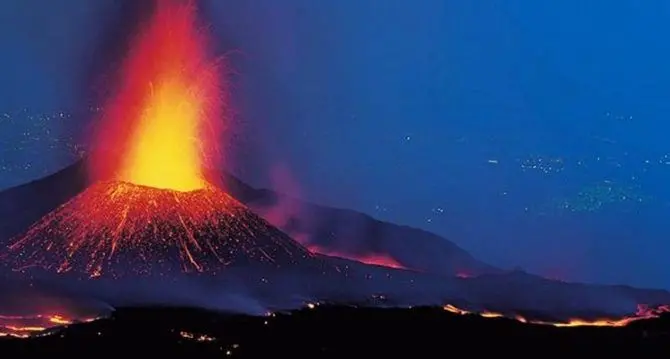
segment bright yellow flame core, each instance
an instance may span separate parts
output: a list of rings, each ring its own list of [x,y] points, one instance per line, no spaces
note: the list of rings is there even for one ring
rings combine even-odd
[[[121,180],[139,185],[185,192],[203,188],[206,184],[202,170],[201,145],[199,141],[199,125],[204,105],[195,92],[180,80],[169,79],[157,83],[153,83],[142,112],[140,122],[131,137],[128,151],[125,156],[120,176]]]

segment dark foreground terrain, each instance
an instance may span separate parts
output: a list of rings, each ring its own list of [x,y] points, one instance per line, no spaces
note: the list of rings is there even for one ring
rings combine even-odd
[[[362,309],[338,307],[318,307],[288,314],[277,314],[265,317],[253,317],[237,315],[225,315],[194,309],[152,308],[130,308],[118,310],[109,318],[86,324],[72,325],[53,334],[29,339],[0,339],[0,357],[34,357],[46,355],[69,355],[113,358],[117,355],[163,358],[169,357],[212,358],[232,357],[247,358],[284,358],[307,357],[311,358],[386,357],[465,357],[478,354],[497,355],[512,354],[516,357],[538,357],[569,354],[600,355],[614,354],[631,357],[667,357],[670,353],[670,318],[666,317],[633,323],[624,328],[594,327],[563,328],[524,324],[508,319],[488,319],[470,315],[461,317],[438,308],[401,309]]]

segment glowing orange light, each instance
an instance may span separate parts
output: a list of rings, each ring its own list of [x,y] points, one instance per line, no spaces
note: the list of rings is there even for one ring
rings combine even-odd
[[[308,249],[313,253],[321,254],[329,256],[343,258],[352,260],[366,264],[398,269],[407,269],[395,259],[387,255],[379,254],[358,254],[342,253],[323,248],[315,245],[308,245]]]
[[[218,156],[216,146],[221,131],[223,96],[226,92],[221,90],[219,61],[213,61],[208,57],[206,34],[198,28],[195,8],[191,2],[165,0],[156,2],[156,11],[145,27],[132,44],[131,51],[122,67],[120,83],[105,112],[92,156],[92,169],[94,178],[105,180],[114,179],[144,186],[181,191],[191,191],[205,188],[204,168]]]
[[[57,315],[37,314],[39,315],[15,316],[0,315],[0,337],[28,338],[34,335],[40,335],[49,329],[74,323],[76,320],[68,318],[62,315]],[[90,322],[99,318],[84,318],[78,322]]]
[[[562,322],[555,322],[531,320],[519,315],[511,317],[519,322],[526,323],[544,325],[548,325],[558,327],[581,327],[585,326],[600,327],[623,327],[633,322],[645,319],[650,319],[657,318],[663,313],[670,313],[670,306],[660,306],[656,308],[651,308],[644,305],[639,305],[636,314],[615,319],[609,318],[604,318],[591,320],[575,318]],[[507,317],[502,313],[487,311],[477,312],[473,312],[462,309],[450,304],[446,304],[443,309],[452,313],[462,315],[477,315],[486,318],[502,318]]]
[[[197,119],[199,114],[197,98],[189,93],[179,81],[166,80],[157,87],[152,95],[143,115],[141,121],[131,142],[131,147],[121,170],[120,179],[131,183],[153,187],[185,191],[203,188],[205,183],[202,171],[202,167],[197,140]]]
[[[72,324],[72,322],[71,320],[59,315],[49,316],[49,322],[56,324],[63,325]]]

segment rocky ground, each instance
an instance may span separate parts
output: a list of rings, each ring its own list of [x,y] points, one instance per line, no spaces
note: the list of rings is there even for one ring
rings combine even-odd
[[[283,357],[340,358],[357,356],[366,357],[462,357],[474,355],[498,356],[512,354],[516,357],[537,357],[560,354],[608,355],[613,354],[635,357],[666,357],[670,350],[670,316],[636,322],[624,327],[590,327],[560,328],[543,325],[531,325],[504,318],[484,318],[472,315],[457,315],[438,308],[390,309],[370,309],[319,306],[286,314],[278,313],[262,317],[223,314],[194,309],[178,308],[133,308],[119,309],[109,318],[89,323],[71,325],[49,334],[43,334],[27,339],[0,339],[0,352],[25,358],[47,355],[84,355],[95,356],[126,355],[162,357],[220,358],[224,357],[253,358]]]

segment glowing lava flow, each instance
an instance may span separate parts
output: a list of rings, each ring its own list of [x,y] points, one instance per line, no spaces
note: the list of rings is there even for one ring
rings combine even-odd
[[[12,244],[7,259],[15,269],[23,271],[35,267],[64,272],[86,273],[93,277],[106,273],[112,276],[162,274],[180,272],[206,272],[212,275],[230,265],[244,262],[254,264],[288,265],[300,262],[304,264],[317,261],[305,248],[252,212],[245,206],[224,192],[211,186],[191,192],[182,192],[139,186],[123,182],[99,182],[43,218]]]
[[[638,309],[634,315],[624,317],[617,319],[609,319],[605,318],[592,320],[574,318],[564,322],[555,322],[531,320],[519,315],[513,316],[513,319],[523,323],[556,326],[554,327],[581,327],[585,326],[600,327],[623,327],[633,322],[641,320],[657,318],[664,313],[670,313],[670,306],[660,306],[656,308],[651,308],[644,305],[638,305]],[[487,311],[479,312],[473,312],[462,309],[450,304],[443,307],[446,311],[456,314],[463,315],[478,315],[485,318],[505,318],[509,316],[501,313]]]
[[[221,124],[225,122],[226,89],[221,82],[222,61],[211,61],[206,50],[208,46],[206,33],[197,27],[197,15],[192,1],[161,0],[155,2],[155,13],[132,44],[130,52],[121,69],[120,83],[106,108],[100,128],[94,141],[90,165],[94,179],[101,180],[113,179],[144,186],[181,191],[191,191],[207,187],[203,172],[207,164],[220,165],[216,145],[221,139]]]
[[[87,318],[79,320],[74,320],[62,315],[55,314],[51,315],[17,316],[12,316],[0,315],[0,337],[28,338],[37,335],[42,335],[51,329],[68,325],[75,323],[85,323],[97,320],[97,318]]]
[[[333,251],[314,245],[309,245],[308,248],[310,252],[315,253],[352,260],[366,264],[398,269],[408,269],[391,257],[386,255],[378,254],[369,254],[361,255],[345,254]]]

